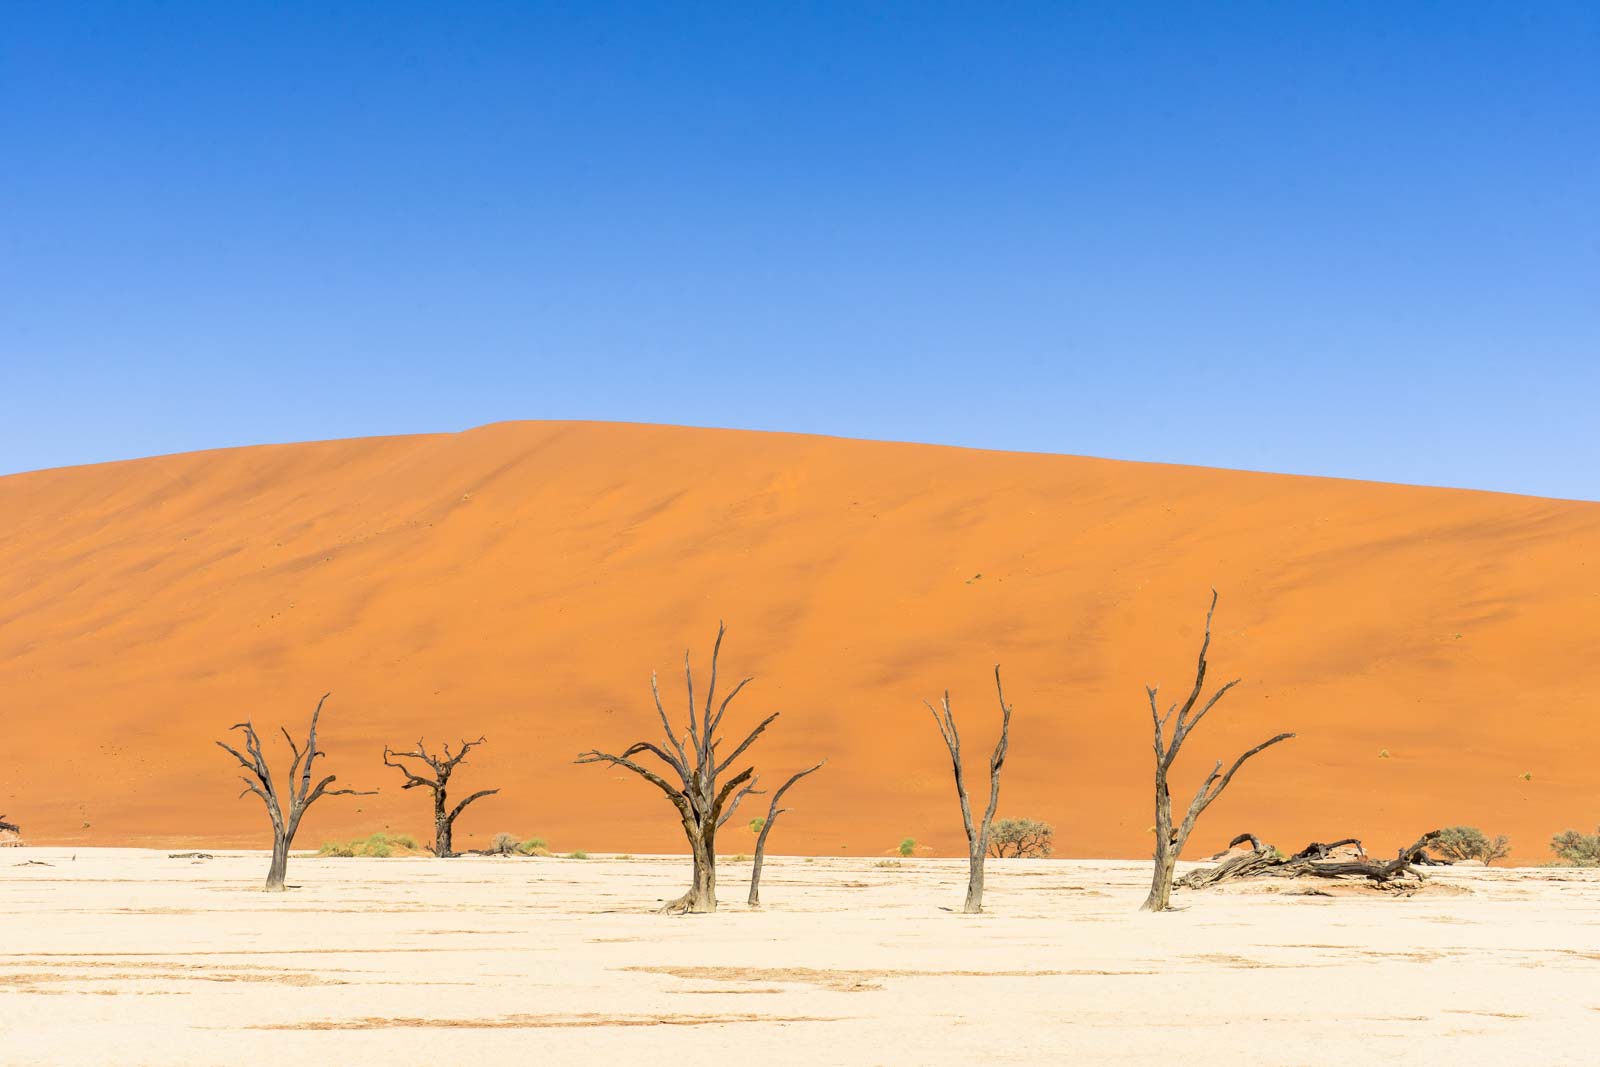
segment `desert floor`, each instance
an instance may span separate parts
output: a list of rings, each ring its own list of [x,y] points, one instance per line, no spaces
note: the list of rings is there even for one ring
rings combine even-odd
[[[1129,862],[1011,861],[991,863],[986,914],[957,915],[965,880],[960,860],[769,859],[761,912],[744,907],[748,862],[720,864],[724,908],[715,916],[652,915],[653,902],[681,891],[686,859],[293,859],[287,894],[259,893],[265,858],[238,852],[199,862],[146,850],[28,848],[0,852],[0,1060],[7,1064],[462,1063],[718,1062],[724,1058],[776,1063],[1185,1063],[1236,1055],[1258,1064],[1340,1064],[1359,1054],[1393,1052],[1414,1063],[1594,1063],[1600,1032],[1600,871],[1452,869],[1434,875],[1440,891],[1407,898],[1179,892],[1179,913],[1139,914],[1147,868]]]

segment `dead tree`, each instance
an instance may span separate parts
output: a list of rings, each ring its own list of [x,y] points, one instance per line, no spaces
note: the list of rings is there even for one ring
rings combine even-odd
[[[607,763],[632,771],[662,791],[676,808],[693,857],[692,884],[686,893],[659,909],[665,912],[707,913],[716,911],[715,833],[732,815],[744,797],[755,792],[754,767],[749,765],[729,778],[723,776],[778,716],[777,712],[766,717],[738,743],[726,757],[719,759],[720,731],[728,706],[753,678],[743,678],[714,709],[719,651],[726,628],[720,623],[711,658],[710,677],[702,713],[697,717],[693,679],[688,650],[683,663],[688,695],[688,730],[681,739],[675,734],[663,707],[654,672],[650,680],[655,706],[665,734],[664,746],[646,741],[636,742],[618,755],[592,750],[578,754],[576,764]],[[665,764],[675,783],[631,758],[643,752]]]
[[[324,694],[314,711],[304,747],[298,746],[285,728],[280,728],[293,754],[288,783],[288,810],[285,814],[279,793],[262,750],[259,738],[250,721],[235,724],[231,729],[244,731],[245,755],[223,741],[215,742],[237,760],[247,773],[240,776],[246,787],[239,795],[254,793],[263,801],[272,824],[274,837],[271,863],[264,888],[268,891],[284,891],[288,853],[303,816],[309,806],[324,795],[374,795],[375,791],[359,791],[346,788],[328,789],[337,778],[331,774],[312,785],[313,765],[318,757],[326,755],[317,749],[317,725],[323,705],[330,694]]]
[[[9,823],[4,815],[0,815],[0,832],[5,832],[7,831],[20,834],[20,828],[17,824]]]
[[[990,794],[988,804],[980,824],[974,824],[964,775],[959,736],[951,708],[949,692],[944,692],[940,710],[925,701],[937,724],[950,756],[969,850],[969,881],[963,912],[969,914],[981,912],[984,886],[984,864],[988,850],[990,830],[998,801],[1001,771],[1006,757],[1012,708],[1005,702],[1001,682],[1000,669],[998,663],[993,670],[1002,716],[1002,729],[999,740],[989,761]]]
[[[1194,686],[1181,708],[1174,703],[1164,715],[1157,710],[1157,687],[1146,687],[1154,729],[1156,822],[1153,883],[1142,910],[1158,912],[1167,910],[1170,904],[1175,865],[1199,817],[1222,793],[1245,762],[1267,748],[1295,736],[1291,733],[1282,733],[1241,754],[1224,775],[1220,759],[1198,789],[1179,826],[1174,827],[1168,780],[1170,770],[1185,740],[1204,717],[1241,679],[1235,679],[1218,688],[1204,704],[1195,710],[1204,690],[1212,619],[1218,595],[1214,590],[1207,614],[1204,638],[1200,649]],[[1177,715],[1169,740],[1164,732],[1175,711]]]
[[[790,777],[772,796],[769,807],[769,811],[763,822],[759,832],[754,853],[751,881],[747,902],[750,907],[760,907],[759,885],[764,861],[764,853],[768,836],[777,818],[789,810],[778,807],[785,793],[802,778],[820,769],[826,761],[823,761]]]
[[[1380,888],[1389,888],[1408,877],[1421,881],[1425,876],[1415,867],[1436,863],[1425,850],[1436,845],[1442,831],[1434,830],[1423,835],[1409,847],[1400,849],[1392,861],[1377,861],[1367,858],[1358,840],[1351,838],[1328,844],[1313,842],[1292,856],[1284,856],[1272,846],[1255,841],[1252,851],[1235,854],[1213,867],[1197,869],[1186,874],[1179,884],[1189,889],[1201,889],[1229,881],[1263,877],[1285,878],[1300,877],[1317,877],[1329,879],[1362,879]],[[1357,859],[1331,859],[1333,849],[1352,845],[1357,849]]]
[[[455,856],[452,840],[454,822],[466,807],[475,801],[498,793],[498,789],[481,790],[468,796],[453,808],[447,808],[447,793],[449,781],[456,767],[464,761],[470,749],[485,744],[485,737],[474,741],[462,741],[458,752],[452,755],[447,742],[443,744],[443,756],[428,755],[423,741],[419,739],[414,752],[396,752],[384,746],[384,765],[401,771],[407,780],[402,789],[425,788],[431,791],[434,811],[435,835],[432,850],[437,857],[446,858]],[[401,762],[391,762],[391,756],[397,760],[410,759],[419,761],[432,771],[432,778],[415,772]]]

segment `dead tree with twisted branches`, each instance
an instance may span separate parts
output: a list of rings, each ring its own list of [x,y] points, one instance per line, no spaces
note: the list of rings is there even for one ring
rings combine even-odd
[[[423,741],[419,739],[415,751],[397,753],[385,745],[383,757],[384,765],[398,770],[407,778],[402,789],[427,788],[432,795],[435,825],[435,836],[432,850],[437,857],[446,858],[458,855],[453,849],[453,824],[464,809],[475,801],[499,793],[498,788],[478,791],[468,796],[452,808],[448,808],[447,793],[450,779],[457,766],[463,762],[471,749],[487,743],[482,736],[475,741],[462,740],[458,751],[452,755],[448,742],[444,743],[442,756],[429,754]],[[413,770],[402,762],[391,762],[391,756],[397,761],[408,759],[420,762],[433,773],[431,777]]]
[[[1206,680],[1212,620],[1218,596],[1213,588],[1193,688],[1181,707],[1174,703],[1164,715],[1157,709],[1157,687],[1145,687],[1154,726],[1156,834],[1152,888],[1141,909],[1159,913],[1169,909],[1175,865],[1200,815],[1221,795],[1243,763],[1267,748],[1295,736],[1284,732],[1244,752],[1224,774],[1220,759],[1202,783],[1177,828],[1173,824],[1172,803],[1168,785],[1169,773],[1185,740],[1204,717],[1241,679],[1234,679],[1221,686],[1196,711]],[[1170,739],[1164,733],[1169,722],[1173,722]]]
[[[994,667],[995,682],[1002,715],[1002,728],[1000,737],[989,761],[990,795],[981,823],[974,823],[963,767],[959,735],[951,708],[949,692],[944,693],[939,710],[924,701],[935,720],[950,756],[969,850],[969,882],[963,910],[969,914],[981,912],[984,887],[984,864],[988,850],[991,827],[998,802],[1001,772],[1007,754],[1012,707],[1005,702],[999,664]]]
[[[661,907],[662,912],[710,913],[716,911],[715,838],[717,830],[730,819],[744,797],[757,792],[753,765],[725,778],[726,774],[779,714],[774,713],[761,720],[724,758],[717,753],[724,740],[720,733],[727,708],[752,678],[742,678],[719,704],[715,704],[718,662],[725,626],[720,623],[711,657],[710,676],[702,711],[698,716],[689,651],[685,652],[684,669],[688,699],[688,727],[685,736],[675,734],[662,703],[654,672],[650,680],[656,710],[665,735],[664,744],[637,741],[618,755],[592,750],[578,754],[576,764],[603,763],[621,767],[645,779],[664,793],[677,811],[693,857],[692,884],[686,893]],[[665,765],[672,781],[632,758],[645,753]]]
[[[779,807],[782,798],[789,789],[804,777],[820,769],[826,761],[822,761],[815,765],[792,775],[773,795],[770,802],[768,814],[763,821],[758,836],[753,858],[752,876],[747,902],[750,907],[760,907],[759,885],[764,861],[764,853],[768,836],[777,818],[789,810]]]
[[[303,747],[298,745],[285,728],[280,728],[293,756],[288,776],[288,809],[286,814],[256,731],[248,720],[229,728],[244,731],[245,754],[221,740],[215,743],[231,755],[247,773],[240,776],[246,787],[239,795],[254,793],[263,801],[272,824],[274,838],[271,864],[264,887],[265,891],[284,891],[289,851],[305,811],[324,795],[374,795],[376,791],[359,791],[347,788],[328,789],[337,777],[329,774],[313,785],[313,763],[324,754],[317,747],[317,725],[323,705],[331,694],[324,694],[313,713],[307,738]]]

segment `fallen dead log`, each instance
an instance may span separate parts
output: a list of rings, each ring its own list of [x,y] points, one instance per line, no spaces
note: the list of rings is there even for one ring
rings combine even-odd
[[[1314,842],[1309,844],[1302,850],[1289,857],[1290,861],[1306,859],[1326,860],[1333,851],[1341,847],[1353,845],[1357,852],[1357,859],[1366,859],[1366,853],[1360,839],[1346,838],[1338,841],[1327,843]]]
[[[1395,859],[1381,862],[1370,859],[1330,860],[1324,858],[1336,847],[1360,843],[1353,838],[1330,844],[1313,843],[1292,856],[1285,856],[1272,846],[1264,845],[1225,860],[1213,867],[1198,869],[1187,874],[1177,883],[1189,889],[1207,888],[1228,881],[1265,877],[1280,878],[1314,877],[1333,879],[1363,879],[1380,886],[1412,877],[1420,881],[1427,877],[1416,866],[1434,862],[1425,849],[1439,837],[1441,831],[1435,830],[1425,834],[1410,846],[1399,850]]]

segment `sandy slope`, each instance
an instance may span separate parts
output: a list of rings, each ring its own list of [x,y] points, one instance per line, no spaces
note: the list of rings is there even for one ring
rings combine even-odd
[[[724,675],[755,674],[737,718],[782,710],[758,761],[773,775],[826,755],[830,766],[793,796],[796,810],[773,844],[783,851],[880,855],[907,834],[949,855],[960,831],[940,740],[920,702],[948,685],[972,750],[991,742],[997,719],[989,666],[1002,662],[1017,716],[1002,811],[1056,821],[1066,855],[1139,856],[1148,850],[1149,729],[1142,685],[1187,686],[1208,587],[1223,591],[1213,669],[1246,681],[1193,740],[1184,779],[1276,730],[1301,736],[1260,759],[1213,811],[1202,848],[1244,827],[1284,844],[1348,832],[1390,849],[1435,823],[1468,822],[1513,835],[1519,857],[1538,862],[1553,830],[1594,824],[1600,774],[1589,750],[1600,667],[1600,504],[1095,460],[769,434],[625,425],[518,422],[451,434],[206,452],[0,478],[0,804],[39,842],[256,844],[265,822],[211,742],[242,717],[302,727],[318,694],[332,689],[323,744],[343,783],[384,789],[379,798],[328,800],[308,821],[303,842],[388,827],[426,833],[423,801],[378,764],[382,742],[488,734],[462,785],[504,787],[462,825],[468,838],[503,829],[546,836],[554,847],[658,852],[680,847],[666,802],[642,783],[568,761],[585,746],[620,746],[653,730],[647,683],[653,667],[676,699],[685,644],[704,655],[720,615],[730,621]],[[729,830],[724,850],[749,849],[748,832]]]
[[[684,860],[293,860],[290,894],[255,892],[266,861],[259,855],[197,863],[127,850],[30,850],[55,866],[11,868],[19,853],[0,856],[0,911],[14,918],[0,944],[0,1057],[6,1064],[437,1063],[770,1063],[774,1064],[1181,1063],[1347,1064],[1363,1056],[1425,1064],[1592,1064],[1600,1011],[1600,871],[1455,871],[1436,876],[1469,892],[1394,899],[1179,894],[1184,912],[1142,915],[1144,864],[1075,861],[1009,861],[991,864],[986,914],[970,917],[939,910],[961,901],[962,864],[942,859],[884,868],[862,859],[774,860],[765,879],[763,912],[730,901],[716,916],[661,917],[644,908],[683,886]],[[725,864],[721,872],[730,898],[749,866]]]

